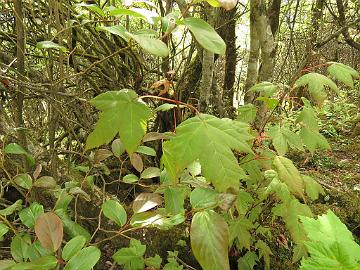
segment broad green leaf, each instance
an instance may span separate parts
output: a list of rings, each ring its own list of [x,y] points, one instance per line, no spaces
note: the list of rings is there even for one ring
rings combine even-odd
[[[39,178],[34,182],[33,186],[43,188],[55,188],[57,185],[56,181],[53,177],[49,176],[43,176]]]
[[[238,269],[245,270],[253,270],[254,266],[256,265],[259,260],[259,259],[256,253],[248,251],[245,255],[238,260]]]
[[[318,219],[314,219],[307,217],[301,217],[300,219],[303,225],[309,239],[306,243],[306,247],[310,248],[309,253],[317,258],[316,252],[321,252],[320,257],[324,255],[324,249],[329,250],[334,253],[336,259],[344,260],[347,256],[350,263],[355,261],[360,262],[360,246],[355,242],[352,234],[334,213],[330,209],[326,214],[319,216]],[[320,245],[321,242],[323,246]]]
[[[204,270],[216,270],[220,269],[225,270],[230,269],[228,255],[229,233],[228,225],[221,216],[212,210],[204,210],[206,211],[197,212],[193,217],[191,225],[190,236],[193,254]]]
[[[36,269],[37,270],[50,270],[55,268],[58,262],[56,257],[52,255],[47,255],[49,256],[45,256],[41,257],[38,259],[31,262],[23,262],[15,265],[10,268],[9,270],[32,270]]]
[[[265,270],[269,270],[270,268],[270,257],[272,254],[271,250],[267,244],[263,241],[259,239],[255,245],[256,248],[259,252],[259,258],[263,258],[265,263]]]
[[[164,57],[168,56],[170,52],[166,44],[161,40],[142,35],[136,35],[132,34],[131,37],[147,52],[156,56],[163,57]]]
[[[119,36],[122,38],[127,42],[130,40],[130,34],[126,29],[126,28],[120,25],[115,25],[113,26],[99,26],[95,29],[98,31],[103,31],[108,32],[115,35]]]
[[[137,100],[138,96],[133,90],[122,90],[120,91],[111,91],[101,94],[90,101],[91,104],[101,111],[100,117],[93,132],[87,137],[86,148],[87,150],[110,142],[119,132],[120,138],[124,145],[128,153],[133,153],[138,147],[142,138],[145,134],[147,121],[151,116],[150,109],[144,104]]]
[[[167,103],[165,103],[159,106],[155,109],[156,112],[163,111],[168,111],[174,108],[177,108],[179,105]]]
[[[29,228],[33,228],[35,224],[36,219],[41,215],[44,213],[44,209],[42,205],[38,203],[34,202],[29,207],[24,209],[19,212],[19,215],[21,222]]]
[[[261,96],[255,99],[258,101],[263,101],[266,107],[266,108],[270,109],[274,109],[278,106],[279,102],[278,99],[265,97]]]
[[[135,199],[133,203],[133,209],[134,213],[139,213],[147,211],[163,203],[163,199],[162,198],[159,194],[155,193],[140,193]]]
[[[299,172],[292,162],[291,160],[281,156],[276,156],[274,159],[273,164],[277,173],[278,173],[279,179],[286,184],[291,192],[301,197],[302,199],[304,196],[304,192],[303,194],[304,186],[303,181]]]
[[[270,82],[267,82],[266,81],[256,84],[249,89],[249,91],[259,92],[261,95],[261,96],[269,98],[273,96],[278,90],[278,86]]]
[[[356,270],[360,269],[360,263],[356,262],[354,259],[349,257],[344,248],[339,242],[334,242],[330,244],[327,244],[323,242],[309,242],[305,244],[311,256],[301,261],[300,270],[316,270],[320,269],[329,270]]]
[[[63,225],[61,220],[55,213],[50,212],[39,215],[36,220],[35,225],[35,233],[42,245],[44,247],[54,252],[58,250],[61,245],[63,238]]]
[[[136,151],[138,153],[140,153],[146,155],[152,156],[156,156],[156,152],[153,148],[141,145],[141,147],[140,145]]]
[[[135,11],[130,9],[118,8],[114,8],[110,10],[109,13],[110,16],[114,16],[118,17],[126,15],[127,16],[131,16],[137,18],[141,18],[147,20],[147,18],[143,15]]]
[[[299,134],[305,145],[309,150],[312,154],[314,153],[317,148],[321,150],[326,150],[330,149],[330,146],[325,137],[316,130],[310,129],[306,127],[304,127],[300,130]]]
[[[336,85],[332,80],[325,76],[321,74],[315,73],[309,73],[302,76],[294,83],[294,87],[298,87],[308,85],[308,89],[311,96],[316,102],[321,104],[326,98],[326,92],[324,91],[324,87],[327,86],[331,88],[334,92],[339,93],[338,87]]]
[[[144,179],[148,179],[158,177],[160,176],[160,169],[156,167],[148,167],[150,168],[146,168],[141,174],[140,178]]]
[[[81,250],[74,256],[69,260],[64,269],[65,270],[90,270],[93,268],[100,258],[101,254],[100,250],[96,247],[95,246],[91,246],[85,248]]]
[[[257,111],[257,107],[254,105],[249,103],[249,104],[244,105],[239,107],[237,111],[238,111],[238,113],[237,120],[243,122],[249,123],[254,121],[256,116]]]
[[[349,87],[352,88],[354,87],[354,83],[353,78],[355,79],[359,79],[360,77],[359,73],[354,69],[348,66],[341,63],[332,62],[332,63],[327,69],[329,73],[333,76],[339,81],[343,83]]]
[[[32,186],[32,179],[30,175],[25,173],[21,174],[20,174],[16,176],[15,176],[13,180],[17,185],[26,189],[30,189]]]
[[[301,203],[296,199],[291,199],[287,201],[277,205],[272,210],[274,215],[282,217],[285,223],[285,225],[291,236],[293,241],[297,244],[302,244],[306,239],[305,231],[301,223],[300,224],[299,216],[305,216],[312,217],[312,213],[310,209],[307,205]]]
[[[296,121],[297,123],[301,122],[307,126],[309,128],[313,130],[318,130],[318,121],[314,110],[310,103],[310,101],[303,97],[301,98],[304,104],[303,108]]]
[[[25,155],[28,161],[31,166],[35,164],[35,160],[33,156],[23,148],[19,145],[15,143],[11,143],[5,146],[4,152],[8,154],[21,154]]]
[[[134,183],[138,181],[139,179],[136,175],[132,174],[127,174],[129,175],[124,176],[122,180],[125,183]]]
[[[86,238],[80,235],[71,239],[64,247],[62,251],[62,258],[66,261],[68,261],[83,248],[86,242]]]
[[[19,262],[26,261],[28,258],[28,248],[31,244],[31,239],[29,235],[27,234],[16,234],[12,239],[10,247],[11,254],[15,261]]]
[[[203,20],[199,18],[192,17],[184,18],[184,23],[189,29],[202,47],[209,51],[217,54],[224,55],[226,50],[226,45],[222,38],[216,32],[213,27]]]
[[[230,224],[229,228],[230,236],[230,243],[231,243],[236,239],[237,239],[239,244],[237,246],[241,251],[243,247],[250,251],[251,241],[251,235],[249,231],[249,230],[253,228],[254,226],[251,222],[251,221],[245,218],[239,218],[239,219],[231,221]]]
[[[302,177],[304,181],[306,194],[310,197],[311,200],[316,200],[319,198],[319,194],[325,195],[325,192],[321,185],[315,180],[311,177],[306,175],[303,175]]]
[[[117,264],[123,265],[125,270],[140,270],[144,269],[144,260],[143,255],[145,254],[146,246],[142,245],[140,241],[135,239],[131,239],[130,242],[130,246],[127,248],[122,248],[115,253],[112,257]]]
[[[293,148],[295,148],[302,151],[304,150],[301,139],[299,136],[290,130],[284,127],[280,127],[279,125],[273,127],[269,129],[268,135],[272,138],[272,142],[274,147],[279,155],[285,155],[288,150],[288,145]]]
[[[60,209],[55,210],[55,212],[61,219],[63,223],[65,233],[72,238],[77,237],[75,236],[81,235],[85,237],[87,241],[90,240],[91,236],[89,232],[79,224],[71,220],[67,213],[66,214],[66,210],[62,208],[58,208]]]
[[[64,46],[58,44],[52,41],[39,41],[41,42],[37,42],[36,47],[40,49],[56,49],[60,50],[64,52],[67,50]]]
[[[190,195],[190,202],[194,210],[195,209],[201,209],[206,208],[213,207],[217,205],[219,193],[214,190],[211,189],[198,187],[193,190]]]
[[[167,187],[166,187],[164,192],[165,206],[167,212],[173,215],[180,214],[184,213],[185,209],[184,208],[185,190],[181,187],[173,187],[169,186]]]
[[[122,205],[118,202],[113,200],[107,200],[107,201],[103,203],[101,209],[102,207],[103,214],[108,218],[113,221],[118,225],[121,227],[126,224],[127,218],[127,214],[125,210]]]
[[[18,200],[14,203],[8,207],[4,209],[0,210],[0,215],[5,216],[11,215],[12,214],[16,211],[21,209],[22,207],[22,200],[20,199]]]
[[[111,148],[112,146],[112,151],[114,155],[114,156],[119,157],[125,152],[125,148],[121,140],[119,139],[115,139],[112,143]]]
[[[151,267],[156,269],[160,269],[161,268],[161,264],[162,260],[160,256],[157,254],[153,257],[149,257],[145,259],[145,262],[144,260],[146,266]]]
[[[8,226],[3,223],[0,223],[0,241],[4,240],[3,239],[3,237],[9,230]]]
[[[203,175],[208,181],[214,185],[217,191],[224,192],[229,188],[238,189],[242,172],[232,150],[236,150],[240,152],[252,152],[248,142],[252,137],[248,132],[248,125],[240,122],[227,119],[220,119],[210,115],[200,114],[181,123],[176,129],[176,136],[163,144],[163,155],[162,160],[168,173],[174,180],[189,164],[198,159],[202,168]]]
[[[252,202],[253,204],[254,200],[249,193],[242,189],[240,189],[238,193],[236,204],[236,208],[240,215],[245,215],[248,210]]]

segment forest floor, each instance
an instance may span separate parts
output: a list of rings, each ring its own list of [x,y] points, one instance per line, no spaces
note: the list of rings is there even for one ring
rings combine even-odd
[[[319,182],[323,187],[325,191],[325,195],[320,197],[318,200],[309,204],[312,210],[315,215],[320,215],[330,209],[335,213],[354,235],[360,245],[360,136],[353,138],[349,138],[349,135],[338,135],[338,136],[328,139],[332,149],[329,151],[320,152],[316,154],[311,158],[299,157],[297,165],[303,173],[311,176]],[[272,264],[271,269],[288,269],[286,270],[298,269],[298,265],[291,262],[291,254],[287,246],[278,245],[273,251]]]

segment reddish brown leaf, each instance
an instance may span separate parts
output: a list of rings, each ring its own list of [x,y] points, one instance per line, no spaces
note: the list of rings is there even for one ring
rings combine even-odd
[[[36,219],[35,228],[35,233],[42,245],[44,247],[54,252],[58,250],[61,245],[63,237],[63,225],[61,220],[55,213],[49,212],[41,215]]]
[[[136,153],[132,153],[130,157],[130,161],[132,165],[138,172],[142,172],[143,170],[143,163],[142,159],[140,155]]]

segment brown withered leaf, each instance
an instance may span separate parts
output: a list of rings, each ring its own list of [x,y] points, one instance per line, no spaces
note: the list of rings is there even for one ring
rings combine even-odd
[[[142,159],[140,155],[136,153],[132,153],[130,156],[130,161],[132,165],[138,172],[142,172],[143,170],[143,163]]]
[[[63,225],[61,220],[55,213],[49,212],[40,215],[36,220],[35,225],[35,232],[42,246],[54,252],[58,250],[62,243],[63,237]]]

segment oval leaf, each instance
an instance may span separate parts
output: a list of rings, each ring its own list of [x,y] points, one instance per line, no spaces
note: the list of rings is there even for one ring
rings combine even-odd
[[[142,172],[143,168],[143,163],[142,159],[140,155],[136,153],[134,153],[130,155],[130,161],[132,165],[138,172]]]
[[[222,38],[218,35],[214,28],[202,19],[198,18],[189,17],[189,18],[184,19],[184,23],[190,30],[196,39],[202,47],[209,51],[217,54],[224,55],[226,50],[226,45]]]
[[[39,178],[34,182],[33,186],[43,188],[52,188],[56,187],[57,184],[54,178],[50,176],[43,176]]]
[[[66,261],[70,260],[73,256],[83,248],[86,242],[86,238],[80,235],[79,235],[70,240],[64,247],[62,253],[62,258]]]
[[[50,212],[40,215],[37,219],[35,225],[35,232],[37,236],[43,247],[56,252],[61,245],[63,237],[63,225],[61,220],[55,213]]]
[[[14,181],[17,185],[26,189],[30,189],[32,186],[32,179],[30,175],[25,173],[24,174],[20,174],[16,176],[15,175]]]
[[[112,146],[112,151],[114,155],[114,156],[119,157],[125,152],[125,148],[121,140],[119,139],[115,139],[112,143],[111,148]]]
[[[159,194],[153,193],[141,193],[141,194],[137,196],[133,203],[133,209],[134,213],[137,213],[144,212],[153,208],[161,204],[162,204],[163,200],[161,196]]]
[[[136,175],[132,174],[127,174],[129,175],[124,176],[122,180],[125,183],[133,183],[138,181],[139,179]]]
[[[72,257],[66,265],[64,269],[65,270],[90,270],[93,268],[100,258],[101,253],[99,249],[98,248],[94,246],[90,246],[85,248],[78,252],[76,256]]]
[[[147,52],[156,56],[165,57],[169,55],[169,50],[166,44],[162,41],[158,39],[152,38],[146,36],[140,35],[132,35],[133,39]]]
[[[24,209],[19,212],[19,217],[23,224],[30,228],[33,228],[35,224],[36,219],[42,214],[44,213],[44,210],[42,205],[35,202],[30,205],[30,207]]]
[[[141,174],[141,178],[144,179],[148,179],[156,177],[159,177],[160,175],[160,169],[156,167],[148,167],[150,168],[146,168]]]
[[[125,210],[122,205],[118,202],[113,200],[109,200],[102,204],[102,210],[105,216],[116,223],[117,224],[121,227],[122,226],[126,223],[127,219],[127,214]]]
[[[195,214],[192,220],[190,234],[192,251],[193,251],[195,257],[204,270],[208,270],[221,269],[225,270],[230,269],[229,264],[228,254],[229,232],[228,226],[224,219],[217,213],[211,210],[206,210],[208,211],[199,212]]]

